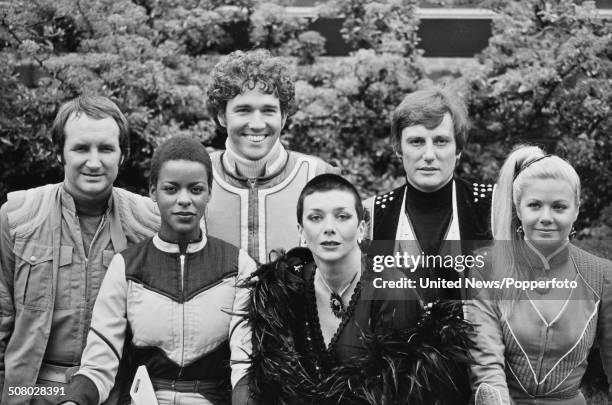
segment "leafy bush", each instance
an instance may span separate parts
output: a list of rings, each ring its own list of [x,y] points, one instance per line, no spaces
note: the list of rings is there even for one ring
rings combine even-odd
[[[612,26],[609,21],[599,17],[591,7],[581,7],[568,0],[555,2],[526,1],[508,3],[501,11],[503,16],[495,22],[493,35],[487,48],[479,57],[483,69],[468,75],[471,116],[475,125],[472,131],[472,146],[478,153],[469,153],[469,170],[474,171],[480,167],[485,175],[492,179],[504,157],[513,145],[523,142],[540,144],[549,151],[567,158],[577,170],[583,182],[581,217],[584,236],[591,233],[590,227],[601,227],[604,217],[599,214],[612,204],[612,142],[609,135],[612,130]]]
[[[297,101],[300,107],[290,122],[285,140],[292,149],[314,154],[333,162],[343,169],[344,174],[358,186],[365,196],[397,186],[402,180],[401,166],[395,156],[388,141],[390,113],[406,94],[417,89],[417,82],[422,76],[422,71],[410,63],[408,59],[400,55],[387,53],[380,54],[371,49],[358,51],[348,58],[338,59],[327,58],[314,65],[298,70]]]
[[[210,71],[218,59],[214,53],[231,51],[240,44],[244,46],[265,45],[279,48],[279,54],[305,53],[305,60],[312,60],[323,51],[322,38],[308,33],[305,20],[278,14],[280,9],[272,4],[246,1],[241,4],[209,1],[137,0],[99,0],[86,2],[81,0],[42,0],[34,2],[15,0],[0,15],[0,54],[3,62],[0,67],[0,91],[2,95],[0,117],[0,180],[0,201],[7,191],[61,180],[61,168],[53,156],[49,128],[60,103],[85,93],[105,95],[117,103],[130,121],[132,157],[121,172],[117,183],[140,192],[146,192],[147,169],[152,151],[157,144],[172,135],[189,134],[210,145],[214,144],[218,135],[206,112],[204,94]],[[33,64],[35,74],[44,76],[27,88],[15,73]],[[305,43],[298,45],[301,33]]]
[[[415,8],[419,2],[415,0],[391,0],[376,2],[364,0],[336,0],[324,3],[320,8],[321,16],[328,16],[332,17],[342,15],[345,19],[341,33],[346,42],[355,50],[362,49],[372,49],[380,53],[395,53],[400,54],[414,61],[421,52],[417,49],[418,39],[417,35],[418,21],[415,16]]]
[[[60,167],[51,154],[51,142],[48,128],[60,103],[83,93],[103,94],[114,100],[126,114],[131,126],[132,158],[118,180],[118,184],[142,192],[146,190],[146,170],[152,150],[163,138],[180,133],[191,134],[211,146],[221,146],[223,135],[216,130],[207,117],[204,102],[208,74],[221,53],[243,46],[267,47],[280,56],[291,56],[298,76],[297,95],[301,110],[290,122],[284,141],[292,148],[337,162],[367,194],[398,184],[400,172],[386,141],[389,113],[407,92],[414,90],[423,75],[416,62],[417,24],[413,12],[415,1],[392,1],[373,4],[364,1],[338,0],[330,4],[346,15],[345,36],[358,47],[367,45],[371,49],[357,51],[350,59],[318,59],[324,49],[324,40],[317,32],[308,31],[307,20],[288,16],[282,7],[270,3],[246,0],[236,7],[236,2],[208,1],[99,0],[85,3],[79,0],[42,0],[38,2],[14,1],[3,16],[0,43],[6,44],[1,53],[9,63],[3,65],[1,85],[7,106],[1,113],[0,145],[5,167],[0,195],[9,190],[60,180]],[[13,74],[17,68],[31,60],[46,77],[27,90]],[[376,38],[367,44],[362,41],[369,37]]]
[[[36,2],[14,0],[2,16],[0,38],[0,89],[2,93],[0,117],[0,197],[10,190],[60,180],[60,167],[51,152],[49,128],[59,103],[84,92],[107,95],[125,111],[132,128],[132,158],[121,174],[118,184],[143,192],[146,188],[146,172],[151,152],[161,139],[180,133],[193,135],[212,147],[222,147],[225,134],[215,129],[206,114],[204,93],[210,70],[221,54],[237,48],[265,46],[291,63],[296,71],[298,112],[289,122],[282,140],[291,148],[336,162],[365,195],[386,191],[402,182],[403,171],[387,140],[390,113],[406,94],[429,83],[420,64],[414,0],[386,0],[375,3],[359,0],[332,0],[320,8],[320,15],[344,15],[342,34],[355,51],[347,58],[323,58],[324,38],[309,30],[305,19],[288,16],[281,6],[255,0],[230,1],[220,0],[94,0],[40,0]],[[469,178],[494,181],[500,165],[512,145],[521,142],[535,142],[569,159],[584,180],[580,236],[604,238],[612,237],[609,213],[612,209],[611,122],[611,25],[590,10],[566,0],[556,2],[488,0],[481,2],[500,12],[489,47],[477,58],[481,65],[451,84],[468,98],[473,126],[471,141],[462,156],[458,172]],[[45,76],[27,88],[14,73],[33,63]]]
[[[61,180],[61,167],[53,155],[49,129],[60,103],[85,92],[111,97],[126,114],[130,123],[132,157],[122,171],[117,184],[145,193],[147,170],[154,146],[169,136],[188,134],[213,147],[222,147],[224,134],[215,129],[206,112],[204,91],[212,68],[221,54],[240,48],[267,47],[293,65],[297,76],[296,92],[298,111],[290,120],[282,140],[292,149],[316,155],[339,165],[346,176],[356,184],[364,196],[389,190],[403,182],[403,170],[388,141],[390,113],[406,94],[429,83],[419,62],[417,23],[414,13],[417,0],[331,0],[320,9],[321,15],[345,16],[342,34],[355,51],[347,58],[323,58],[324,38],[309,30],[306,20],[288,15],[277,5],[256,0],[38,0],[13,0],[0,14],[0,201],[7,191]],[[493,181],[511,146],[520,142],[540,143],[552,152],[565,156],[577,169],[584,183],[580,235],[602,239],[579,242],[586,249],[610,258],[609,241],[612,236],[612,113],[612,25],[589,9],[564,0],[554,2],[485,0],[481,3],[499,12],[489,47],[477,58],[481,65],[451,84],[468,98],[473,126],[470,143],[463,153],[458,171],[466,177]],[[36,76],[29,82],[17,76],[30,69]],[[465,4],[463,0],[443,0],[439,3]],[[603,397],[598,387],[592,396]]]

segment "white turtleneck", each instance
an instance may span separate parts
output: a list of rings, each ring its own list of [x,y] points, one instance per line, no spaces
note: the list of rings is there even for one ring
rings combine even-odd
[[[228,137],[225,144],[227,150],[223,155],[223,164],[226,170],[233,174],[250,179],[254,179],[267,177],[279,171],[284,165],[289,155],[278,138],[269,152],[259,160],[252,160],[242,157],[233,149]]]

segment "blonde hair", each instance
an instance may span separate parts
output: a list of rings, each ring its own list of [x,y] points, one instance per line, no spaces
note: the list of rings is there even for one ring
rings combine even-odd
[[[551,179],[567,181],[574,191],[576,206],[580,205],[580,179],[574,168],[565,160],[557,156],[547,155],[537,146],[518,145],[504,162],[500,171],[493,203],[492,218],[492,231],[495,240],[519,240],[520,236],[515,232],[520,223],[516,213],[516,209],[525,188],[530,181],[536,179]]]
[[[580,180],[576,171],[566,160],[554,155],[548,155],[538,146],[517,145],[507,158],[501,168],[493,201],[491,220],[493,237],[496,242],[492,270],[494,279],[506,277],[526,277],[516,265],[516,258],[523,254],[522,236],[517,230],[521,223],[517,214],[517,207],[520,203],[524,190],[529,183],[536,179],[550,179],[566,181],[571,187],[575,197],[576,207],[580,205]],[[519,291],[510,294],[506,291],[501,291],[498,298],[513,301],[518,297]]]

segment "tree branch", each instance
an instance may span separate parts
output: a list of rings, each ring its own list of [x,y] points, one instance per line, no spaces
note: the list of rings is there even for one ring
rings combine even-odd
[[[580,67],[581,61],[579,60],[565,71],[560,74],[560,80],[550,86],[543,98],[535,102],[533,107],[534,113],[532,117],[527,126],[528,131],[532,130],[538,117],[542,116],[542,109],[550,99],[555,90],[560,86],[567,77],[571,73],[576,69]]]
[[[21,46],[24,42],[17,34],[7,20],[5,14],[1,20],[0,25],[4,27],[13,39]],[[44,61],[32,54],[32,59],[37,62],[40,68],[44,70],[48,75],[56,79],[63,85],[68,85],[66,81],[54,73],[44,65]]]

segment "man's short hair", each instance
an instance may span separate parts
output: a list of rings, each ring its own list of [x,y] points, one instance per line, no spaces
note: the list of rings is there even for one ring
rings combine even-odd
[[[297,220],[300,225],[303,225],[303,221],[304,199],[308,196],[318,192],[337,191],[345,191],[353,195],[355,202],[355,208],[358,221],[365,219],[365,212],[360,195],[355,186],[342,176],[331,173],[325,173],[317,176],[310,180],[303,188],[299,196],[297,204]]]
[[[116,104],[106,97],[82,95],[63,104],[59,109],[54,121],[51,129],[53,142],[57,155],[63,160],[63,150],[66,138],[65,130],[65,126],[68,120],[73,114],[76,116],[83,114],[93,119],[102,119],[110,117],[117,123],[119,130],[119,142],[120,148],[124,161],[129,157],[129,129],[127,120]]]
[[[149,185],[153,186],[157,184],[159,173],[163,164],[168,161],[177,160],[184,160],[196,162],[203,164],[205,168],[207,177],[207,183],[210,191],[212,186],[213,174],[211,159],[209,154],[204,145],[199,141],[193,138],[186,136],[177,136],[167,140],[155,149],[151,162],[149,181]]]
[[[401,103],[397,106],[392,115],[391,126],[391,141],[396,151],[401,151],[401,134],[403,129],[411,126],[422,125],[428,129],[433,129],[440,125],[446,113],[450,114],[453,124],[457,153],[461,152],[467,143],[469,124],[467,108],[464,100],[452,92],[443,88],[435,87],[433,88],[416,91],[407,95]]]
[[[295,100],[295,91],[294,78],[290,75],[288,66],[277,57],[273,57],[268,50],[245,51],[236,51],[223,58],[214,68],[211,75],[211,81],[207,89],[207,109],[217,126],[221,127],[217,117],[220,112],[224,114],[228,102],[242,93],[256,88],[267,94],[272,94],[278,98],[282,115],[291,116],[296,111]]]

